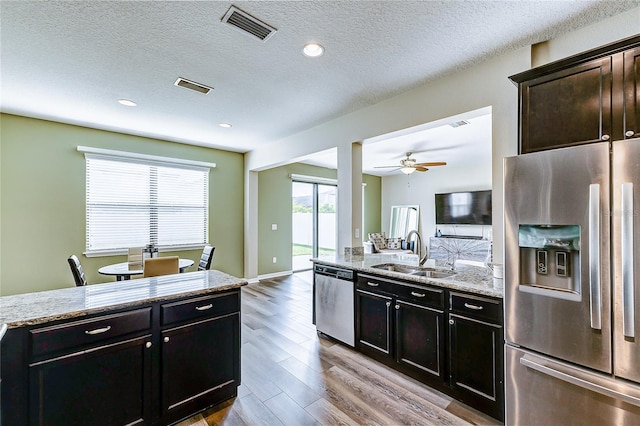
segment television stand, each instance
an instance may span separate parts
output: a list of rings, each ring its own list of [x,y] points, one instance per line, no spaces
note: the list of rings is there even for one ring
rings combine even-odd
[[[456,235],[448,234],[444,234],[439,237],[434,237],[437,238],[448,238],[467,239],[481,240],[484,238],[481,236],[472,236]]]

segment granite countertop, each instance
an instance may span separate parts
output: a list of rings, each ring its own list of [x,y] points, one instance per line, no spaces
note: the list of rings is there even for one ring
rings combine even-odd
[[[499,298],[503,298],[504,291],[501,279],[495,279],[485,267],[471,264],[466,264],[462,261],[457,261],[455,274],[445,278],[434,278],[410,275],[371,267],[375,265],[389,263],[395,263],[418,266],[418,257],[414,255],[395,254],[391,255],[367,254],[363,256],[324,256],[311,259],[315,263],[323,264],[347,268],[360,272],[400,279],[407,281],[452,289]],[[440,269],[446,269],[440,261],[429,260],[422,266]]]
[[[178,297],[198,296],[236,288],[247,285],[247,281],[216,270],[209,270],[146,278],[31,293],[0,297],[0,331],[5,324],[9,329],[19,327],[40,324],[55,320],[66,319],[115,310]]]

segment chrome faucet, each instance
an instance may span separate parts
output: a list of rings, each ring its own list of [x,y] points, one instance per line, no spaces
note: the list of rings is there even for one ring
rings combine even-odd
[[[412,230],[407,234],[406,241],[408,244],[409,242],[411,237],[415,234],[417,238],[417,254],[420,260],[419,261],[419,265],[422,266],[426,261],[428,256],[428,252],[426,249],[424,257],[422,257],[422,244],[421,237],[418,231],[416,230]]]

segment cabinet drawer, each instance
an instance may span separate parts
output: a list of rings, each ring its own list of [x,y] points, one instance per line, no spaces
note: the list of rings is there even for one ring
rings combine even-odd
[[[503,320],[502,303],[500,300],[478,296],[459,293],[454,292],[450,292],[450,311],[456,313],[469,317],[487,321],[497,324],[502,324]]]
[[[381,292],[391,294],[395,294],[395,290],[398,284],[387,280],[372,276],[362,274],[358,274],[357,288],[362,290],[369,291]]]
[[[440,289],[423,286],[399,285],[396,288],[396,295],[398,299],[408,300],[418,304],[441,309],[444,309],[445,303],[444,290]]]
[[[151,307],[131,311],[98,317],[79,321],[75,321],[48,327],[31,330],[30,333],[33,358],[48,354],[102,342],[112,338],[150,329],[151,325]]]
[[[445,305],[445,301],[444,290],[432,287],[421,286],[406,282],[385,279],[367,275],[358,274],[357,288],[367,291],[381,292],[396,296],[399,298],[435,308],[444,309]]]
[[[240,311],[239,296],[239,292],[235,292],[231,294],[225,294],[189,299],[173,303],[165,304],[161,306],[162,318],[162,325],[176,323],[206,317],[218,316]]]

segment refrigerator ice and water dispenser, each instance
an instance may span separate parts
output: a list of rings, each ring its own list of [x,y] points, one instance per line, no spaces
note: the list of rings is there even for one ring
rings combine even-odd
[[[557,291],[579,295],[580,283],[580,225],[519,225],[520,269],[520,290],[537,292],[533,289]]]

